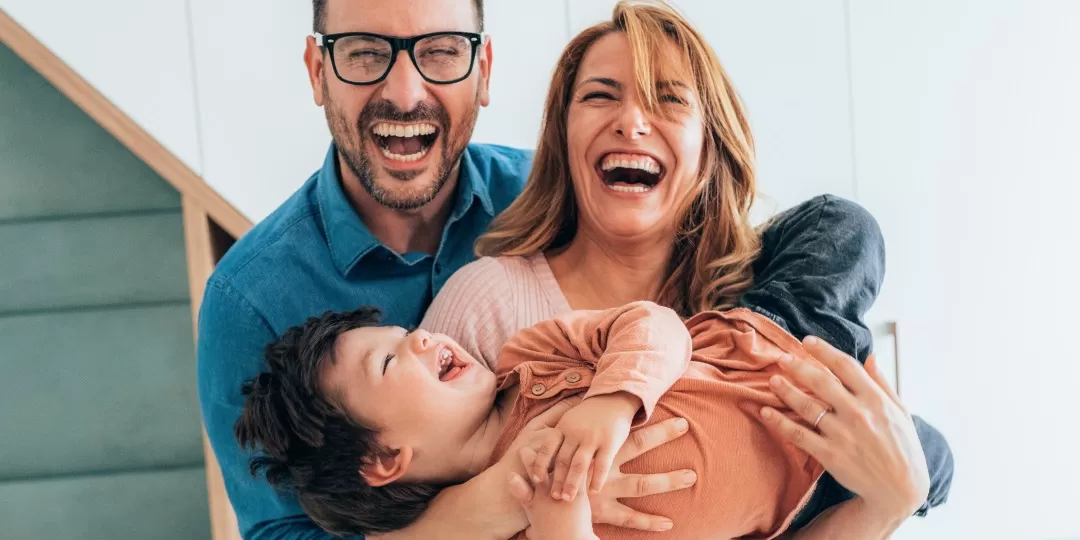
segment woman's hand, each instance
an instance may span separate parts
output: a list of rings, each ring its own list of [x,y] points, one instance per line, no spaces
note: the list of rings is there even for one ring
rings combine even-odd
[[[810,337],[803,341],[806,350],[832,373],[806,361],[785,356],[780,363],[787,376],[812,392],[813,398],[797,388],[786,377],[776,376],[769,382],[777,395],[808,424],[799,424],[768,406],[762,409],[763,418],[785,437],[817,459],[838,482],[864,500],[868,509],[880,516],[887,516],[899,522],[911,516],[923,503],[928,495],[930,480],[925,458],[911,416],[877,370],[870,372],[852,358],[815,337]]]
[[[553,479],[550,483],[552,498],[573,501],[589,475],[591,476],[590,491],[597,492],[603,487],[617,451],[628,438],[634,416],[641,407],[641,399],[621,391],[615,394],[598,396],[587,399],[564,414],[554,429],[550,431],[531,448],[530,460],[525,465],[535,486],[548,485],[547,477],[554,461]]]

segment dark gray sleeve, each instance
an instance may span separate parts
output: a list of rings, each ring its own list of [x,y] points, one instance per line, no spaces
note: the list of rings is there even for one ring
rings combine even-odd
[[[825,195],[814,198],[776,216],[764,232],[762,253],[754,266],[754,286],[740,298],[739,305],[756,311],[775,321],[798,339],[814,334],[864,363],[872,349],[872,335],[863,318],[876,299],[884,277],[885,259],[884,239],[874,217],[857,204],[834,196]]]
[[[776,216],[763,233],[763,251],[754,266],[755,284],[740,299],[739,305],[767,316],[800,340],[811,334],[817,336],[864,363],[872,350],[872,335],[863,318],[876,299],[884,277],[885,259],[884,239],[875,218],[858,204],[835,196],[825,195],[814,198]],[[916,515],[924,515],[932,507],[943,504],[947,499],[953,475],[953,455],[943,435],[917,415],[913,420],[926,457],[931,478],[931,489],[927,500]],[[826,509],[855,496],[827,473],[822,478],[812,498],[795,519],[791,529],[800,529]]]

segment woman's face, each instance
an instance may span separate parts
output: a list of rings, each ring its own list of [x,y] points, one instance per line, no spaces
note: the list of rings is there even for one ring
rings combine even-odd
[[[634,91],[635,80],[629,42],[625,34],[616,31],[596,41],[585,55],[572,89],[567,121],[570,168],[579,214],[578,232],[606,241],[631,241],[673,236],[679,203],[698,177],[704,139],[704,129],[698,103],[688,81],[657,81],[657,92],[661,107],[670,114],[668,118],[646,114]],[[682,57],[674,43],[670,43],[669,59]]]

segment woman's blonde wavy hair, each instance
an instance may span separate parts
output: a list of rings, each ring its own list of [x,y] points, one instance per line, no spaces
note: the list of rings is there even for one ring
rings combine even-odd
[[[577,212],[568,160],[567,116],[573,88],[583,58],[594,42],[613,32],[626,33],[632,50],[637,96],[648,114],[664,116],[657,93],[657,82],[680,63],[664,57],[671,41],[679,47],[685,65],[689,67],[704,124],[705,138],[700,174],[678,211],[676,244],[667,279],[654,300],[687,316],[700,311],[731,308],[753,281],[752,264],[760,252],[760,237],[750,223],[749,214],[755,195],[754,143],[742,104],[713,50],[687,20],[670,6],[658,0],[623,0],[615,7],[612,20],[588,28],[571,41],[562,53],[548,94],[539,144],[528,181],[520,197],[492,222],[491,229],[476,242],[478,256],[525,256],[564,248],[573,240],[577,227]]]

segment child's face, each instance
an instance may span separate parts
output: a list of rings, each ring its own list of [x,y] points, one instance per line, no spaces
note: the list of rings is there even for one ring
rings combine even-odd
[[[380,443],[391,448],[411,446],[418,456],[445,451],[468,440],[490,415],[495,401],[495,375],[447,336],[419,330],[409,333],[399,327],[367,327],[352,330],[339,336],[335,346],[335,361],[325,369],[320,381],[324,391],[339,397],[352,417],[380,431]]]

